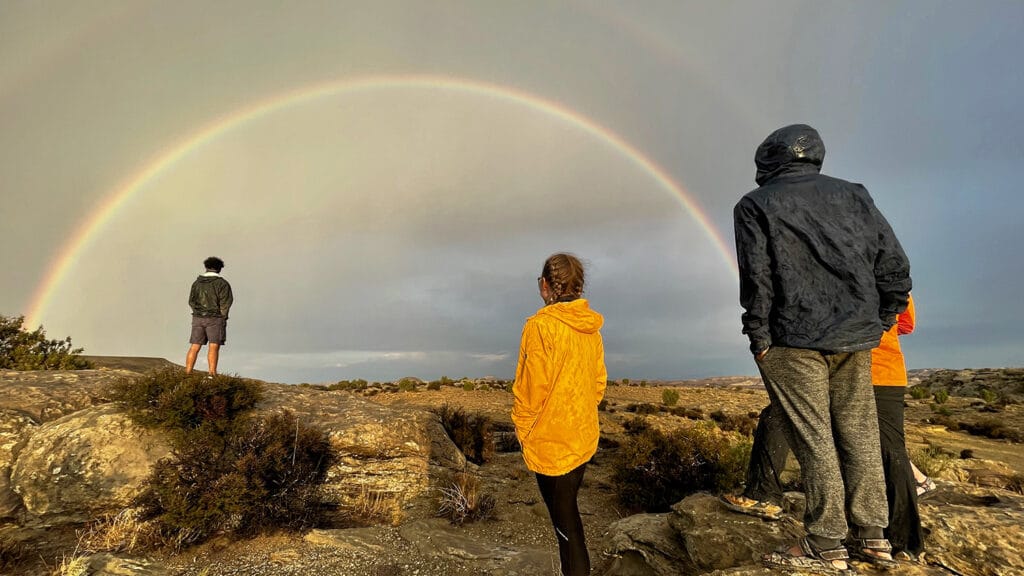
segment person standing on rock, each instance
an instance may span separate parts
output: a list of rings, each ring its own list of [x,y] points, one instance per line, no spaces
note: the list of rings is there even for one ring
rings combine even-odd
[[[598,406],[606,389],[607,377],[601,333],[603,319],[582,297],[584,282],[584,267],[574,255],[556,254],[548,258],[537,281],[540,295],[545,304],[535,315],[527,319],[523,331],[513,391],[514,403],[511,414],[527,467],[536,474],[539,489],[549,512],[558,544],[562,574],[566,576],[582,576],[590,573],[590,561],[577,499],[587,463],[596,452],[599,436]]]
[[[890,227],[864,186],[819,174],[826,150],[817,130],[801,124],[776,129],[755,151],[758,188],[742,197],[733,210],[739,273],[743,328],[773,404],[779,410],[785,435],[799,462],[806,500],[804,523],[807,535],[794,545],[763,557],[767,567],[835,573],[846,570],[850,553],[880,566],[893,566],[891,543],[883,536],[888,519],[876,410],[871,381],[871,350],[906,307],[911,285],[909,261]],[[850,551],[842,542],[849,534]]]
[[[205,272],[193,282],[188,300],[192,311],[192,324],[189,349],[186,356],[186,373],[191,374],[202,346],[208,344],[208,370],[210,375],[216,375],[220,347],[226,343],[226,326],[230,309],[233,302],[233,295],[230,283],[220,275],[225,263],[218,257],[210,257],[204,260]]]

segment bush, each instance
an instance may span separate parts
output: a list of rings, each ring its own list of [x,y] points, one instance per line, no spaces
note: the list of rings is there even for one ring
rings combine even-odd
[[[916,451],[911,455],[911,459],[918,468],[926,475],[932,477],[939,477],[940,474],[951,467],[955,458],[954,454],[936,445],[929,445],[926,447]]]
[[[934,392],[933,397],[935,403],[940,405],[946,403],[949,397],[949,393],[946,389],[941,389]]]
[[[473,391],[475,388],[475,383],[471,381],[467,380],[465,380],[462,384],[464,391]]]
[[[359,391],[365,390],[368,385],[367,381],[362,379],[352,380],[353,381],[346,380],[342,380],[334,384],[327,386],[327,390],[336,390]]]
[[[326,432],[307,425],[288,411],[253,417],[250,412],[261,397],[257,382],[224,375],[209,379],[172,369],[134,380],[123,380],[114,385],[111,396],[126,403],[132,417],[142,425],[162,428],[170,434],[173,455],[156,464],[147,486],[135,503],[142,511],[140,522],[154,522],[165,541],[179,545],[199,542],[220,531],[249,536],[267,528],[301,529],[317,524],[322,511],[320,488],[335,458]]]
[[[231,376],[218,375],[210,379],[198,374],[186,374],[179,369],[172,368],[151,373],[145,377],[122,379],[114,384],[109,392],[112,400],[124,402],[133,418],[144,426],[153,427],[159,426],[170,430],[190,430],[204,426],[224,430],[239,415],[255,406],[261,398],[261,389],[258,382]]]
[[[492,495],[483,493],[478,479],[466,473],[457,473],[448,487],[439,488],[440,496],[437,515],[449,519],[453,524],[461,525],[467,522],[486,519],[492,517],[496,504],[496,500]]]
[[[733,440],[729,436],[704,426],[695,426],[688,429],[679,429],[668,435],[652,428],[643,429],[623,443],[615,457],[613,480],[620,501],[628,507],[649,512],[665,512],[673,504],[690,494],[701,490],[724,491],[732,490],[739,486],[744,477],[750,452],[750,442],[746,440]]]
[[[678,391],[674,389],[666,389],[662,391],[662,401],[664,405],[669,406],[675,406],[678,401],[680,396]]]
[[[606,411],[609,403],[607,399],[602,399],[598,406],[598,410],[601,411]]]
[[[989,389],[982,389],[979,394],[980,398],[986,402],[987,404],[991,404],[997,401],[999,397],[997,393]]]
[[[432,391],[436,391],[441,389],[442,385],[443,384],[439,381],[432,381],[427,384],[427,390]]]
[[[490,419],[480,414],[470,415],[460,408],[453,407],[448,404],[444,404],[432,411],[439,417],[446,432],[453,442],[465,456],[468,460],[476,464],[483,464],[491,460],[495,452],[495,446],[494,435]]]
[[[72,348],[71,337],[60,340],[47,340],[42,326],[31,332],[23,330],[24,316],[8,317],[0,315],[0,369],[25,371],[34,370],[75,370],[92,368],[91,364],[80,356],[83,348]]]
[[[930,395],[930,391],[927,386],[919,385],[910,388],[909,392],[912,398],[920,400],[926,398]]]
[[[398,390],[402,392],[415,392],[417,388],[417,380],[410,378],[404,378],[398,382]]]
[[[728,415],[721,410],[717,410],[710,414],[710,418],[724,431],[735,431],[745,436],[752,436],[757,424],[757,417],[752,418],[748,415]]]

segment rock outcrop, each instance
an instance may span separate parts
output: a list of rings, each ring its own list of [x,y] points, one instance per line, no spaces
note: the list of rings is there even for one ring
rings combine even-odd
[[[717,576],[740,576],[771,573],[760,566],[761,555],[799,538],[803,533],[798,516],[788,516],[777,522],[769,522],[728,511],[710,494],[695,494],[679,502],[667,514],[644,514],[627,517],[609,527],[609,553],[616,557],[604,576],[680,576],[686,574],[707,574]],[[1004,576],[1024,574],[1024,497],[1008,492],[943,481],[943,490],[919,506],[927,533],[926,550],[918,562],[904,562],[896,572],[902,576],[935,576],[953,574],[968,576]],[[803,509],[802,496],[791,492],[787,496],[786,509],[798,515]],[[875,574],[871,567],[858,562],[857,567],[861,574]]]
[[[0,518],[10,519],[20,514],[23,525],[53,525],[84,522],[105,514],[114,514],[126,507],[142,490],[155,462],[171,453],[164,434],[136,426],[120,404],[110,402],[104,391],[113,381],[133,374],[122,370],[89,370],[74,372],[0,373]],[[446,434],[437,417],[427,411],[382,406],[343,392],[330,392],[295,386],[267,384],[259,411],[289,410],[304,422],[327,430],[340,459],[330,470],[325,488],[330,501],[344,506],[369,494],[386,499],[393,508],[396,522],[402,516],[418,517],[431,515],[432,488],[453,473],[471,467]]]

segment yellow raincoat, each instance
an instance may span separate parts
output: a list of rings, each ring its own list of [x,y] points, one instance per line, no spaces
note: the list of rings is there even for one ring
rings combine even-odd
[[[603,323],[603,316],[590,309],[585,298],[572,301],[552,304],[544,307],[526,321],[523,332],[514,387],[514,403],[512,415],[527,467],[532,471],[549,476],[564,475],[589,460],[596,451],[599,437],[598,406],[604,395],[607,379],[602,338],[599,331]]]

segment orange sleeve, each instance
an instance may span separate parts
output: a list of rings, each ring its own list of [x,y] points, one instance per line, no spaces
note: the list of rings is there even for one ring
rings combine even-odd
[[[598,334],[598,355],[597,359],[598,365],[598,372],[596,385],[596,398],[598,405],[602,401],[607,387],[607,372],[604,355],[603,340]]]
[[[898,317],[897,322],[899,335],[904,335],[912,333],[914,331],[916,324],[916,317],[913,298],[911,296],[908,300],[907,308]]]

